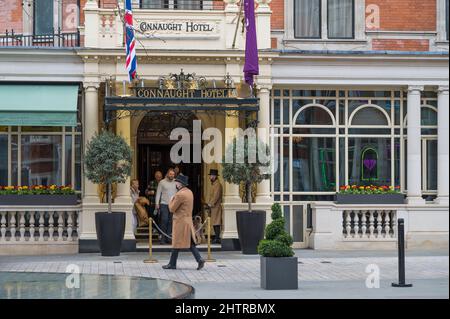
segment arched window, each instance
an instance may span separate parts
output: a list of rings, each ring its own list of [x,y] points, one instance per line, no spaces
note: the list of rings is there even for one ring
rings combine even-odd
[[[425,105],[424,104],[421,108],[421,125],[424,126],[436,126],[438,125],[437,110],[436,108],[431,106]]]
[[[363,105],[356,109],[350,118],[350,125],[359,126],[390,126],[390,121],[389,116],[384,109],[376,105]]]
[[[368,147],[363,150],[361,157],[361,167],[362,173],[361,171],[362,180],[368,182],[372,182],[378,180],[378,154],[377,150],[371,147]]]
[[[311,125],[332,126],[335,124],[333,115],[325,106],[321,105],[306,105],[299,110],[294,119],[295,125]]]

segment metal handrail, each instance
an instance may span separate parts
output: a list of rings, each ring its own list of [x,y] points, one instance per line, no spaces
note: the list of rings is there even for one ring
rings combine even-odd
[[[0,34],[0,47],[58,47],[63,48],[76,47],[80,47],[80,31],[72,32],[64,32],[60,29],[57,30],[59,31],[47,34],[27,35],[15,33],[14,30],[6,30],[5,34]]]

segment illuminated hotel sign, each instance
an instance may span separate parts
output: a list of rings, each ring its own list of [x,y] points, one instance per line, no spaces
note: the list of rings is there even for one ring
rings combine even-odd
[[[169,89],[147,88],[136,88],[136,97],[143,98],[236,98],[235,90],[230,88],[208,89],[195,90],[187,89]]]
[[[213,24],[207,23],[199,23],[191,21],[185,22],[141,22],[139,25],[140,31],[144,32],[155,32],[159,31],[170,32],[179,32],[192,33],[199,32],[210,33],[215,31],[217,27]]]

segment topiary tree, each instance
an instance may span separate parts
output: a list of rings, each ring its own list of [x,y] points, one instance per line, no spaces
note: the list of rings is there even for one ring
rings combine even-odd
[[[258,253],[265,257],[293,257],[295,254],[292,248],[293,240],[291,236],[285,231],[285,221],[282,214],[281,206],[277,203],[272,206],[272,223],[267,226],[265,232],[265,239],[261,241],[258,246]]]
[[[125,183],[131,174],[132,160],[132,150],[124,138],[107,131],[103,132],[94,136],[91,141],[87,144],[85,158],[85,174],[88,179],[95,184],[102,184],[107,185],[108,212],[112,213],[112,206],[111,185],[114,183]]]
[[[223,170],[222,172],[223,178],[227,183],[239,185],[244,182],[247,196],[248,208],[251,213],[252,211],[252,198],[251,189],[253,183],[258,183],[270,178],[269,170],[270,166],[270,150],[268,146],[257,138],[256,135],[251,134],[244,137],[234,138],[232,143],[227,146],[225,159],[223,161]],[[261,158],[263,154],[265,158]]]

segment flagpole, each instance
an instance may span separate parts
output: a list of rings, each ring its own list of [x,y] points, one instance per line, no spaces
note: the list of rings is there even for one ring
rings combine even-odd
[[[236,45],[238,29],[239,29],[239,24],[241,21],[242,12],[243,8],[244,0],[241,0],[240,3],[240,8],[238,18],[238,22],[237,20],[236,27],[234,37],[232,48],[235,49]]]

